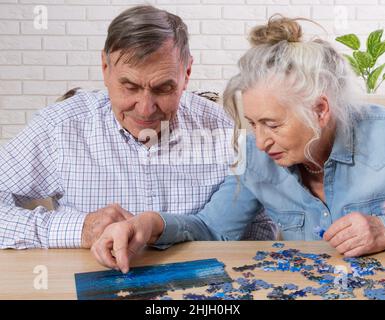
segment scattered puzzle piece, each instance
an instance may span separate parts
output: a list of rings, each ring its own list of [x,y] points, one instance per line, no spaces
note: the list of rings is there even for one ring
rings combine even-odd
[[[313,228],[313,233],[321,239],[323,239],[323,236],[325,232],[325,230],[319,226],[315,226],[317,227]]]
[[[283,248],[285,246],[284,243],[279,243],[277,242],[273,244],[272,247],[275,248]]]
[[[372,300],[385,300],[385,289],[381,288],[382,289],[365,289],[364,291],[364,295],[368,298]]]
[[[385,279],[377,280],[370,279],[363,277],[372,275],[378,272],[384,272],[385,269],[378,260],[369,257],[353,258],[345,258],[344,260],[349,263],[352,271],[351,273],[345,273],[337,272],[334,266],[326,262],[332,257],[327,254],[323,254],[303,253],[296,249],[287,249],[278,251],[257,251],[253,258],[258,263],[231,268],[236,272],[242,273],[241,277],[236,278],[233,283],[227,283],[219,285],[211,286],[206,291],[209,295],[184,295],[184,299],[230,299],[234,300],[239,299],[253,299],[253,292],[261,290],[270,290],[266,295],[267,299],[278,300],[293,300],[298,298],[314,296],[319,296],[326,300],[347,299],[355,298],[354,290],[359,289],[364,289],[364,296],[370,299],[381,300],[385,300]],[[310,287],[300,288],[295,284],[290,283],[280,286],[276,286],[261,279],[256,279],[252,271],[261,270],[267,272],[298,272],[307,279],[318,284],[318,287]],[[284,245],[280,243],[274,243],[273,248],[282,248]],[[323,233],[320,236],[322,239]]]

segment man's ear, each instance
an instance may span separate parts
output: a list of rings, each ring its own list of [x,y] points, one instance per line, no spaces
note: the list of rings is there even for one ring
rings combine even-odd
[[[107,55],[104,50],[101,51],[102,69],[103,77],[105,86],[107,87],[108,78],[110,69],[110,63],[108,58]]]
[[[318,99],[314,107],[314,111],[316,115],[319,124],[321,128],[325,128],[329,123],[331,118],[331,112],[329,103],[328,99],[326,95],[321,95]]]
[[[186,90],[188,85],[189,80],[191,75],[192,70],[193,58],[194,57],[190,56],[186,70],[185,77],[185,81],[184,85],[183,90]]]

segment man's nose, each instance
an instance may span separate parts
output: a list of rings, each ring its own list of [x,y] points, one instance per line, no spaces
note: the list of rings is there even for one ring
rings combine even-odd
[[[144,120],[149,118],[156,112],[157,108],[155,100],[152,94],[146,90],[145,90],[138,96],[138,100],[135,108],[137,115],[141,116]]]

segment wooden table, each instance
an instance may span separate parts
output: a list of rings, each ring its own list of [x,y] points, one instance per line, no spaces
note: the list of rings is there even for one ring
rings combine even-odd
[[[77,299],[74,278],[75,273],[96,271],[105,269],[97,263],[89,250],[77,249],[35,249],[31,250],[0,250],[0,299]],[[164,251],[147,248],[133,261],[133,266],[147,265],[212,258],[216,258],[225,263],[228,274],[234,279],[240,276],[239,272],[232,271],[232,267],[255,263],[252,258],[258,250],[271,251],[281,250],[272,247],[273,242],[251,241],[239,241],[237,242],[190,242],[176,245]],[[294,283],[301,287],[309,286],[318,287],[319,285],[308,280],[299,273],[287,272],[268,272],[254,270],[255,277],[277,285],[287,283]],[[331,264],[347,266],[340,255],[326,243],[322,241],[315,242],[285,242],[285,248],[295,248],[307,253],[328,253],[333,257],[327,261]],[[47,282],[48,289],[35,289],[34,284],[37,276],[41,276],[45,269],[48,273]],[[198,288],[184,291],[180,290],[170,293],[171,297],[181,299],[183,293],[190,292],[199,293],[205,290]],[[272,289],[256,291],[254,295],[254,299],[266,299],[266,293]],[[385,253],[372,255],[385,265]],[[377,274],[374,278],[385,278],[385,273]],[[358,298],[363,298],[362,294],[356,290],[355,293]]]

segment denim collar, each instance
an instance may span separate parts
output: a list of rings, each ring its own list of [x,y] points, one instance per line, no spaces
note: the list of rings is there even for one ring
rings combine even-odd
[[[349,124],[346,129],[341,127],[340,125],[337,125],[336,134],[332,150],[329,159],[348,164],[353,164],[354,146],[354,126],[350,120]]]

